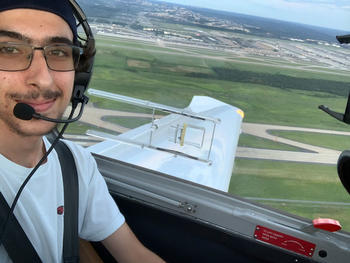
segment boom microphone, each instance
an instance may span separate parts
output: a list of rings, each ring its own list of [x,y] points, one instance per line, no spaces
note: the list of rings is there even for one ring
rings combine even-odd
[[[32,118],[39,119],[51,122],[58,123],[71,123],[76,121],[80,119],[82,115],[84,107],[86,103],[82,103],[78,116],[74,118],[65,120],[61,119],[55,119],[43,116],[40,114],[35,112],[34,108],[27,104],[23,103],[17,103],[14,108],[13,113],[16,117],[22,120],[31,120]]]
[[[35,111],[34,108],[27,104],[23,103],[18,103],[14,108],[13,112],[16,117],[23,120],[31,120],[33,116],[34,113],[35,115]]]

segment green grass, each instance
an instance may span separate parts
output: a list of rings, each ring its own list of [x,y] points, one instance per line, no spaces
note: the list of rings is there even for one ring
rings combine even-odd
[[[142,118],[124,117],[105,117],[104,120],[111,122],[115,124],[120,125],[124,127],[132,129],[147,123],[149,123],[153,120],[150,118]]]
[[[69,124],[68,128],[67,128],[65,133],[68,134],[81,134],[85,135],[86,131],[91,128],[91,125],[89,125],[79,122],[75,122],[70,124]],[[58,128],[60,130],[62,126],[63,125],[59,125]]]
[[[214,97],[227,103],[239,107],[245,111],[245,122],[254,122],[298,126],[305,127],[342,130],[349,130],[345,124],[336,121],[318,109],[318,105],[323,104],[336,105],[335,109],[341,111],[346,102],[345,98],[339,97],[326,97],[324,93],[306,92],[301,93],[297,91],[282,91],[279,89],[265,86],[231,82],[227,81],[204,80],[186,77],[181,77],[174,75],[158,74],[143,72],[117,71],[110,75],[118,75],[118,81],[102,77],[97,77],[93,79],[91,87],[112,92],[178,107],[183,107],[187,106],[194,95],[202,95]]]
[[[259,137],[254,136],[247,134],[242,133],[239,138],[238,146],[243,147],[247,147],[263,149],[281,150],[290,151],[300,151],[300,149],[289,145],[273,141]]]
[[[256,197],[264,197],[285,199],[308,200],[343,202],[350,201],[337,176],[336,166],[327,165],[305,164],[291,162],[250,160],[242,159],[238,159],[236,165],[230,185],[230,192],[234,193],[238,193],[243,196]],[[340,190],[330,196],[326,196],[325,192],[338,189]],[[250,188],[241,186],[249,184]],[[284,190],[289,189],[289,191]]]
[[[100,127],[95,126],[90,124],[82,123],[84,122],[76,121],[78,122],[71,123],[66,130],[65,134],[78,135],[85,135],[87,130],[89,130],[90,129],[108,133],[111,133],[111,131],[107,129]],[[58,128],[59,132],[61,130],[62,126],[63,125],[59,125]],[[112,133],[115,134],[115,132]]]
[[[300,205],[296,204],[286,203],[280,203],[272,202],[258,201],[265,205],[281,210],[285,211],[291,214],[296,214],[305,218],[312,220],[318,218],[331,218],[339,221],[342,226],[342,229],[348,232],[350,231],[350,219],[349,221],[350,206],[325,205],[325,204],[321,205],[305,204]]]

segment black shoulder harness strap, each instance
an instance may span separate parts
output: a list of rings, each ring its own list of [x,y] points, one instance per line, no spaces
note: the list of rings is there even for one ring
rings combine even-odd
[[[12,215],[9,220],[4,234],[3,241],[3,245],[9,256],[12,260],[15,263],[35,262],[36,263],[42,262],[37,254],[37,253],[14,215]],[[10,208],[2,193],[0,193],[0,223],[2,227],[6,220],[9,212]]]
[[[61,166],[63,179],[64,191],[64,225],[63,248],[63,263],[72,263],[79,262],[79,248],[78,225],[78,215],[79,191],[77,171],[73,156],[70,150],[65,143],[59,140],[55,147],[55,149],[58,154]],[[14,215],[12,216],[8,224],[4,237],[3,244],[9,256],[14,263],[31,262],[41,262],[40,258],[20,225]],[[10,208],[1,192],[0,194],[0,225],[2,225],[5,221]]]

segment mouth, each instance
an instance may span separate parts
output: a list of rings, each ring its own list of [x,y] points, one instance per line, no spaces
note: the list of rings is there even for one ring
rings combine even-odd
[[[21,93],[12,93],[6,94],[9,98],[17,103],[24,103],[29,105],[38,113],[44,113],[50,110],[54,105],[57,99],[61,98],[63,94],[60,90],[56,90],[44,89],[46,90],[34,91],[27,91],[29,92],[23,94]]]
[[[48,111],[54,104],[56,99],[50,99],[52,100],[38,101],[33,102],[23,101],[16,101],[19,102],[24,103],[29,105],[38,113],[42,113]]]

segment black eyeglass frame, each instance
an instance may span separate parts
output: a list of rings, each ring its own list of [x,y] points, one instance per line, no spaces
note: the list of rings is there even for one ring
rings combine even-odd
[[[64,43],[55,43],[40,47],[34,46],[30,44],[25,43],[7,42],[0,42],[0,46],[2,44],[6,44],[16,46],[23,46],[30,47],[32,51],[31,52],[31,53],[27,55],[30,56],[30,59],[27,66],[24,68],[12,70],[0,68],[0,71],[13,72],[24,71],[30,68],[31,65],[34,57],[34,51],[37,50],[41,50],[43,51],[43,55],[47,66],[50,70],[58,72],[64,72],[75,71],[79,65],[79,61],[80,57],[83,53],[83,48],[80,47],[75,45]],[[58,47],[61,46],[67,46],[72,48],[73,69],[61,70],[59,70],[55,69],[50,66],[47,58],[46,53],[47,48],[54,47],[56,46]]]

